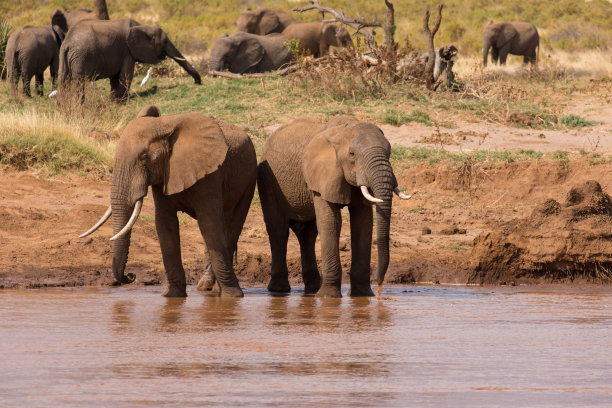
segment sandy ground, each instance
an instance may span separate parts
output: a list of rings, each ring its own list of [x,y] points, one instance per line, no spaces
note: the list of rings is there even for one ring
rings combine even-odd
[[[391,234],[391,263],[387,277],[388,283],[426,282],[448,284],[485,283],[503,283],[485,279],[473,269],[474,260],[470,259],[475,238],[512,220],[528,216],[536,206],[549,198],[563,201],[571,187],[589,180],[598,180],[605,192],[612,192],[611,164],[593,164],[585,159],[567,163],[553,160],[534,160],[526,162],[473,164],[469,168],[460,163],[422,164],[409,169],[396,169],[399,183],[415,196],[409,201],[395,201]],[[89,228],[103,214],[109,203],[109,182],[67,174],[52,180],[43,180],[28,172],[19,172],[6,168],[0,171],[0,288],[18,287],[112,285],[110,222],[89,238],[79,239],[78,235]],[[442,130],[454,142],[441,144],[448,151],[525,149],[547,152],[558,150],[612,153],[612,105],[599,101],[577,99],[568,107],[569,111],[600,123],[594,127],[573,131],[550,131],[526,130],[481,123],[458,123],[456,128]],[[236,270],[243,287],[266,286],[268,279],[270,257],[267,238],[260,207],[252,206],[240,239]],[[155,285],[164,283],[163,265],[155,231],[152,199],[147,197],[140,218],[134,229],[127,271],[137,274],[136,284]],[[190,284],[195,284],[203,271],[204,245],[195,221],[181,214],[181,233],[184,263]],[[381,126],[392,144],[442,146],[438,141],[424,143],[436,130],[416,123],[399,127]],[[299,249],[296,238],[291,234],[288,256],[293,285],[301,285],[299,274]],[[346,272],[350,263],[348,214],[345,214],[341,240],[343,268]],[[515,283],[551,282],[556,278],[546,275],[516,276]],[[376,261],[374,248],[373,265]]]

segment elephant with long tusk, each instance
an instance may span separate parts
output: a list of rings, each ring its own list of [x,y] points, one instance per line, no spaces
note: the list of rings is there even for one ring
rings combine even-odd
[[[271,280],[267,290],[274,292],[290,292],[286,259],[287,242],[289,229],[294,231],[300,244],[302,272],[306,293],[315,293],[320,297],[341,297],[341,265],[339,253],[339,240],[342,221],[340,210],[346,206],[350,212],[352,261],[350,271],[350,296],[373,296],[370,281],[370,267],[373,221],[372,204],[376,205],[378,259],[377,282],[380,289],[389,264],[389,234],[392,197],[394,193],[403,199],[411,198],[399,190],[390,162],[390,144],[377,126],[359,121],[352,117],[340,116],[324,124],[311,119],[300,119],[281,127],[267,139],[258,169],[258,189],[272,253]],[[322,280],[318,270],[315,254],[315,240],[319,233],[321,241]]]
[[[112,269],[117,282],[130,284],[136,277],[131,273],[125,274],[132,229],[138,219],[144,198],[151,187],[155,204],[155,222],[168,282],[167,297],[186,297],[186,278],[181,259],[179,228],[177,212],[182,211],[196,219],[206,245],[208,261],[205,274],[197,287],[208,290],[217,280],[221,296],[238,297],[244,296],[233,270],[232,258],[255,190],[257,164],[254,146],[247,134],[233,125],[196,113],[160,116],[158,107],[148,106],[141,110],[137,118],[128,124],[117,144],[111,189],[111,206],[97,223],[80,237],[90,235],[112,216],[114,229]]]

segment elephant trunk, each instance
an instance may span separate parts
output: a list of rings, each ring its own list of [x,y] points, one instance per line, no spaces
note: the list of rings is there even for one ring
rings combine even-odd
[[[172,43],[169,40],[166,45],[166,49],[165,51],[168,57],[169,57],[176,61],[194,80],[195,84],[201,84],[201,79],[200,75],[194,67],[189,63]]]
[[[382,202],[376,204],[376,228],[378,255],[378,264],[376,280],[378,285],[382,284],[389,265],[389,237],[391,213],[391,205],[394,188],[394,175],[389,161],[388,154],[385,149],[380,148],[370,151],[366,156],[367,163],[366,168],[367,179],[368,185],[376,198],[383,200]]]
[[[113,235],[119,233],[128,222],[133,211],[134,204],[130,204],[131,200],[127,179],[123,171],[115,165],[111,187],[111,205],[113,220]],[[113,241],[113,249],[112,270],[117,282],[124,284],[133,282],[135,278],[133,273],[124,274],[127,263],[130,245],[131,231],[129,231]]]
[[[486,38],[485,38],[483,46],[483,66],[487,67],[487,63],[489,50],[491,46],[491,40]]]

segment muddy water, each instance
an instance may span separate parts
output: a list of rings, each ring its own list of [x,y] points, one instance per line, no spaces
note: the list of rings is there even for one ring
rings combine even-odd
[[[612,406],[612,289],[554,289],[421,287],[387,287],[382,299],[349,299],[323,301],[295,293],[287,297],[271,297],[262,289],[248,290],[245,299],[234,300],[206,297],[192,291],[187,299],[164,299],[159,288],[119,288],[102,290],[64,289],[16,291],[0,291],[0,407],[43,406],[47,407],[232,406],[432,406],[509,407]]]

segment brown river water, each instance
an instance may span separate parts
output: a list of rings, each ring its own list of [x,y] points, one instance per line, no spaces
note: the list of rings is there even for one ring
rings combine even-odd
[[[166,299],[161,296],[162,287],[126,287],[107,289],[0,290],[0,407],[93,407],[306,406],[343,407],[366,406],[399,407],[612,407],[612,288],[600,287],[570,288],[565,287],[485,288],[426,286],[387,286],[381,298],[314,299],[295,292],[285,297],[272,297],[263,289],[247,289],[245,298],[236,300],[204,296],[191,289],[187,299]]]

